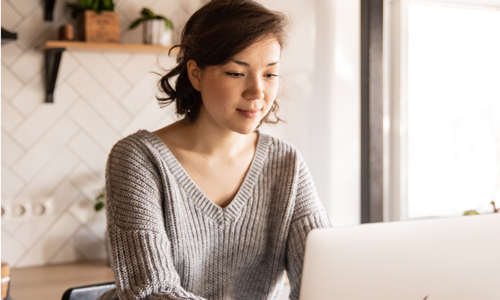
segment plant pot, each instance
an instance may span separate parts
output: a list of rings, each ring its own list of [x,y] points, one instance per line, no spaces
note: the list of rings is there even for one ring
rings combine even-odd
[[[150,44],[155,45],[168,46],[172,45],[172,29],[167,29],[165,25],[165,21],[160,19],[154,20],[148,20],[144,22],[143,29],[143,40],[144,44]]]
[[[85,10],[83,14],[78,17],[78,31],[79,39],[87,42],[102,43],[120,43],[120,31],[119,14],[112,11],[103,11],[99,14],[91,10]]]

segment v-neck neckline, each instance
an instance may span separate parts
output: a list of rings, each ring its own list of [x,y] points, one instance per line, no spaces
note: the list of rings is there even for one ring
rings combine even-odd
[[[210,200],[189,175],[181,164],[162,140],[155,134],[147,130],[143,130],[151,137],[160,153],[178,182],[180,187],[186,192],[188,196],[199,208],[203,213],[215,220],[221,225],[227,222],[235,221],[241,213],[246,204],[247,200],[252,197],[253,190],[257,182],[265,161],[268,155],[268,149],[267,145],[269,140],[269,136],[257,130],[258,138],[256,149],[252,161],[243,181],[231,202],[226,207],[221,207]]]

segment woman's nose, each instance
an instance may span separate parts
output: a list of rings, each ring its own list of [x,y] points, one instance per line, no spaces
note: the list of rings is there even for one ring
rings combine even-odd
[[[245,90],[243,95],[245,99],[250,100],[259,100],[264,98],[264,90],[263,83],[262,79],[261,79],[257,77],[253,77],[248,79],[248,84]]]

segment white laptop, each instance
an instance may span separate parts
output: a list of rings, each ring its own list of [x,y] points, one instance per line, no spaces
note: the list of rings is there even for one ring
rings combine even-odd
[[[382,223],[314,230],[308,235],[306,248],[300,300],[483,300],[500,300],[500,214],[491,214],[448,218],[400,222]]]

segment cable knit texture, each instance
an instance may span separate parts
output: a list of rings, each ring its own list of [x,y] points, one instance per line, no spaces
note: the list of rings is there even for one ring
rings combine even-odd
[[[235,197],[227,207],[221,208],[208,199],[192,180],[163,142],[153,133],[142,130],[119,141],[113,148],[109,156],[106,171],[106,191],[107,229],[111,266],[113,270],[117,287],[101,296],[99,300],[118,299],[187,299],[238,300],[277,299],[282,289],[286,270],[290,280],[291,290],[290,299],[298,299],[300,288],[306,238],[308,232],[315,228],[331,227],[331,222],[317,195],[311,176],[301,155],[293,146],[279,139],[260,133],[254,158],[243,182]]]

